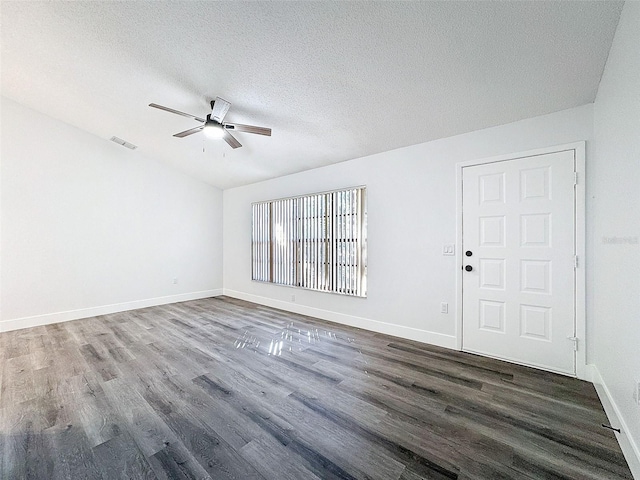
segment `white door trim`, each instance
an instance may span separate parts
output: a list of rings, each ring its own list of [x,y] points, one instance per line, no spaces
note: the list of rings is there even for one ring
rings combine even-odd
[[[585,216],[585,154],[586,146],[585,141],[573,143],[486,158],[456,163],[456,252],[456,326],[455,333],[457,350],[462,350],[462,322],[463,318],[462,305],[462,270],[463,256],[462,247],[463,243],[462,232],[462,200],[463,196],[462,171],[464,167],[486,164],[535,156],[564,151],[573,150],[577,175],[577,184],[575,188],[575,229],[576,253],[578,257],[578,267],[575,271],[576,285],[575,309],[576,321],[576,336],[578,340],[578,349],[576,353],[576,376],[580,379],[591,381],[591,372],[587,366],[586,349],[586,276],[585,265],[586,239]]]

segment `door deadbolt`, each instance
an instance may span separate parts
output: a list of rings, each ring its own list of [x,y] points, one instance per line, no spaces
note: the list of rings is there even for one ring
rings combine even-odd
[[[465,253],[466,256],[468,257],[472,256],[472,252],[469,250],[468,249]]]

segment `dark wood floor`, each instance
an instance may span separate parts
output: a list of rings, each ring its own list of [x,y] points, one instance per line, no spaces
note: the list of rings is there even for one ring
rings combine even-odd
[[[198,478],[233,479],[511,479],[546,478],[603,479],[632,478],[612,432],[599,426],[607,421],[592,384],[540,371],[325,322],[227,298],[219,297],[98,317],[0,334],[0,451],[0,479]]]

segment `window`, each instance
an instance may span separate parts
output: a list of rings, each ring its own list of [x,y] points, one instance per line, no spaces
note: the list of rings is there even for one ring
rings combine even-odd
[[[347,189],[256,203],[252,204],[252,280],[362,297],[366,297],[366,187],[355,187]]]

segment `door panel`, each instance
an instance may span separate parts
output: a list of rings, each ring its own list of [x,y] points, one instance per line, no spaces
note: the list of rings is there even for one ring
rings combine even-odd
[[[463,350],[572,375],[576,374],[574,344],[569,338],[575,336],[575,284],[574,261],[575,246],[574,189],[574,151],[566,151],[463,168],[463,251],[471,251],[473,256],[463,256],[464,264],[474,269],[463,272]]]

